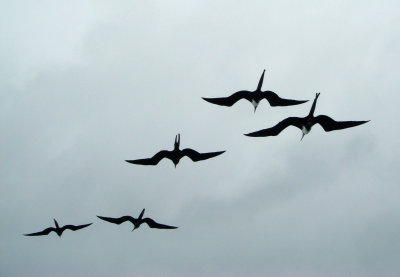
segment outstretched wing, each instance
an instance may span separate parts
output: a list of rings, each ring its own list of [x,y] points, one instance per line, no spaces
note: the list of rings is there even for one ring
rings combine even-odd
[[[285,99],[281,98],[275,93],[271,91],[265,91],[263,92],[262,93],[262,97],[268,101],[271,106],[286,106],[302,104],[303,103],[308,102],[308,100],[297,100]]]
[[[291,125],[296,127],[300,129],[302,129],[302,125],[303,119],[301,118],[294,117],[290,117],[288,118],[283,120],[273,127],[265,129],[250,133],[244,135],[247,135],[245,136],[258,137],[275,136],[277,135],[286,128]]]
[[[48,235],[51,231],[55,231],[55,228],[51,227],[48,228],[40,232],[33,233],[27,234],[23,234],[26,236],[37,236]]]
[[[204,100],[213,104],[215,104],[225,106],[231,106],[241,99],[245,99],[249,100],[248,98],[250,93],[252,92],[244,90],[243,90],[235,93],[228,97],[214,98],[205,98],[203,97]]]
[[[143,221],[144,222],[151,228],[166,229],[175,229],[179,227],[170,226],[162,224],[156,222],[150,218],[144,218]]]
[[[114,218],[98,216],[97,217],[108,222],[116,224],[120,224],[126,221],[130,221],[133,222],[134,220],[135,219],[130,216],[125,216],[118,218]]]
[[[322,127],[326,132],[343,129],[353,127],[369,122],[369,120],[367,121],[336,121],[329,117],[325,115],[320,115],[316,117],[315,118],[316,123],[320,124]]]
[[[71,225],[64,225],[66,226],[62,227],[63,231],[67,229],[69,229],[73,231],[75,231],[86,227],[92,224],[91,222],[90,224],[78,225],[77,226]]]
[[[196,162],[199,161],[204,160],[215,157],[225,152],[225,151],[212,152],[204,153],[199,153],[196,151],[192,149],[188,148],[181,150],[181,157],[185,156],[189,157],[192,161]]]
[[[134,164],[145,165],[156,165],[164,158],[169,158],[170,152],[172,151],[162,150],[156,154],[151,158],[144,159],[130,160],[126,160],[126,162]]]

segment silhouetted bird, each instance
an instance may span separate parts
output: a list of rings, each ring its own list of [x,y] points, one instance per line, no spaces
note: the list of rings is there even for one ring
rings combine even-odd
[[[202,98],[206,101],[215,104],[225,106],[231,106],[241,99],[245,99],[252,103],[254,107],[254,112],[255,112],[259,103],[262,99],[266,99],[271,106],[285,106],[296,105],[304,103],[309,100],[293,100],[280,98],[277,94],[271,91],[261,91],[261,87],[262,87],[265,70],[264,70],[259,81],[257,89],[253,91],[242,90],[235,93],[228,97],[214,98]]]
[[[154,219],[148,218],[143,218],[143,215],[145,211],[145,209],[144,208],[137,219],[130,216],[123,216],[119,218],[114,218],[98,216],[97,217],[103,220],[107,221],[111,223],[118,224],[118,225],[126,221],[127,221],[131,222],[134,226],[133,231],[138,228],[139,228],[141,224],[146,223],[150,228],[165,229],[175,229],[179,227],[170,226],[158,223],[153,220]]]
[[[78,226],[70,225],[66,225],[60,228],[56,220],[54,219],[55,224],[56,228],[52,227],[50,227],[40,232],[28,234],[23,234],[26,236],[38,236],[47,235],[52,231],[54,231],[60,238],[62,234],[62,233],[67,229],[74,231],[84,228],[92,224],[93,223],[82,225],[76,225]]]
[[[181,150],[179,149],[180,141],[180,134],[178,134],[175,139],[174,148],[172,151],[164,150],[160,151],[151,158],[144,159],[130,160],[126,160],[126,162],[134,164],[145,165],[156,165],[164,158],[171,159],[175,166],[179,163],[180,159],[187,155],[191,160],[195,162],[208,159],[220,155],[226,151],[213,152],[205,153],[199,153],[196,151],[188,148]]]
[[[317,93],[313,103],[310,111],[308,115],[304,118],[292,117],[285,119],[273,127],[250,133],[246,134],[246,136],[257,137],[276,136],[284,129],[291,125],[297,127],[303,132],[301,140],[303,139],[304,135],[308,134],[311,130],[312,126],[319,123],[326,132],[348,128],[357,126],[365,123],[370,121],[336,121],[329,117],[325,115],[321,115],[314,117],[313,113],[315,109],[317,100],[320,94],[321,93]]]

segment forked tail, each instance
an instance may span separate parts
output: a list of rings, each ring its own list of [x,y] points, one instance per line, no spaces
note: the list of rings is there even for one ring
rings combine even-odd
[[[265,68],[262,74],[258,84],[257,91],[261,91],[261,89],[263,82],[265,72]]]
[[[314,100],[310,111],[309,116],[313,116],[315,109],[317,100],[320,94],[321,93],[316,93],[315,99]]]
[[[143,209],[138,218],[138,220],[141,220],[143,217],[145,210],[146,209]]]
[[[179,149],[180,141],[180,135],[178,132],[178,136],[177,134],[175,140],[174,145],[174,149],[178,150]]]

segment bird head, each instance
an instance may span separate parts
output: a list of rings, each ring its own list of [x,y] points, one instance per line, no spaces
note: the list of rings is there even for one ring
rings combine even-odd
[[[304,126],[302,126],[302,135],[301,139],[302,141],[303,137],[311,131],[312,126],[311,124],[307,124]]]
[[[258,106],[259,102],[253,100],[253,101],[250,102],[253,104],[254,108],[254,113],[255,113]]]
[[[140,226],[141,225],[134,224],[134,229],[133,227],[132,232]]]

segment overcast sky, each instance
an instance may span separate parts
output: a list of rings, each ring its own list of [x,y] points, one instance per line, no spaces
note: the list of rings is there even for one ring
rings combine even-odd
[[[364,276],[400,276],[400,149],[399,110],[400,5],[397,1],[170,1],[60,1],[0,1],[0,231],[0,276]],[[242,100],[229,108],[206,103],[200,97],[223,97],[239,90],[255,90],[262,70],[266,68],[263,89],[274,91],[284,98],[313,100],[316,92],[321,92],[315,114],[326,114],[337,120],[372,120],[366,124],[350,129],[327,133],[317,124],[301,142],[301,131],[292,126],[276,137],[250,138],[242,134],[273,126],[288,116],[307,116],[312,102],[290,107],[270,107],[264,99],[254,114],[251,103]],[[163,148],[171,150],[177,133],[181,133],[181,148],[190,147],[200,152],[227,151],[218,157],[196,163],[184,157],[175,170],[172,161],[163,160],[155,167],[128,164],[124,160],[150,157]],[[137,217],[144,207],[145,215],[165,224],[179,226],[177,230],[156,230],[143,225],[132,233],[131,223],[116,225],[99,220],[96,215],[115,217],[130,215]],[[21,234],[40,231],[53,225],[53,217],[61,224],[94,224],[77,232],[65,231],[60,239],[55,233],[41,237],[26,237]]]

